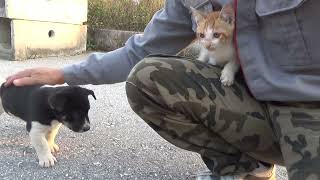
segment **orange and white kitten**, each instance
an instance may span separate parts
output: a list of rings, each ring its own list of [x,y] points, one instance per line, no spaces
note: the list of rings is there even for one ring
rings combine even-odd
[[[232,2],[224,6],[221,11],[216,11],[205,14],[191,7],[193,17],[196,22],[197,26],[197,40],[201,47],[199,58],[200,61],[209,63],[213,65],[217,65],[224,66],[221,75],[220,79],[223,85],[230,86],[234,83],[235,75],[239,69],[239,65],[236,59],[236,52],[233,43],[234,26],[235,18]]]

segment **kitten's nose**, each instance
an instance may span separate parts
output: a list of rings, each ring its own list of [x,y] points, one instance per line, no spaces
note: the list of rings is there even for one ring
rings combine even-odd
[[[206,49],[211,49],[211,45],[210,44],[206,44],[208,45],[205,45]]]

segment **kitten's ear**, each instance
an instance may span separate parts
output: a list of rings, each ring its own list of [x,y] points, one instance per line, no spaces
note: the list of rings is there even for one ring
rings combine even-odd
[[[200,24],[198,23],[203,20],[206,16],[206,14],[202,13],[204,12],[199,11],[192,7],[189,8],[191,8],[192,16],[196,22],[196,24]]]
[[[235,14],[234,9],[233,2],[231,2],[223,6],[222,10],[221,10],[219,18],[229,24],[233,25],[235,20]]]

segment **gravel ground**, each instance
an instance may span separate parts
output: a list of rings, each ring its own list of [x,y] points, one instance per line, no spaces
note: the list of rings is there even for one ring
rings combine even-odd
[[[80,134],[74,133],[64,127],[60,131],[57,137],[57,142],[60,147],[60,152],[56,155],[58,162],[55,167],[47,169],[41,168],[37,165],[37,160],[34,149],[30,147],[30,142],[23,122],[5,114],[0,115],[1,124],[0,129],[0,179],[45,179],[49,180],[66,179],[150,179],[194,179],[193,175],[206,169],[200,159],[199,155],[179,149],[164,140],[154,132],[137,116],[133,112],[130,108],[127,102],[124,89],[124,83],[119,84],[98,86],[85,86],[95,91],[98,101],[90,99],[92,107],[89,114],[91,121],[91,131]],[[0,60],[0,77],[4,78],[8,75],[23,69],[31,67],[43,66],[50,67],[58,67],[84,59],[86,55],[79,55],[81,56],[57,58],[48,58],[19,62],[15,62]],[[279,166],[277,170],[279,180],[287,179],[285,169]]]

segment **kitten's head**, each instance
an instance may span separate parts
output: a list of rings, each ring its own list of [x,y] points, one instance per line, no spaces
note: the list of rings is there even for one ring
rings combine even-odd
[[[214,50],[227,45],[232,45],[235,18],[233,4],[229,3],[223,7],[221,11],[216,11],[205,14],[193,8],[192,8],[192,15],[197,25],[197,38],[201,45],[210,51],[214,51]]]

